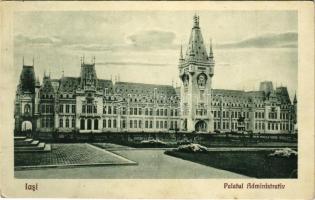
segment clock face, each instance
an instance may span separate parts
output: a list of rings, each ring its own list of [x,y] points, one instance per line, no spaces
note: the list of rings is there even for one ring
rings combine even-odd
[[[206,75],[202,73],[203,74],[200,74],[197,78],[197,82],[200,87],[205,87],[207,79]]]

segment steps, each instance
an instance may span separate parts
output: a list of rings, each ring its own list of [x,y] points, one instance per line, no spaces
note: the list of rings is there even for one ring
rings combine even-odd
[[[30,138],[22,137],[14,137],[14,152],[50,152],[51,150],[51,146],[52,145],[41,142],[38,140],[34,140]]]

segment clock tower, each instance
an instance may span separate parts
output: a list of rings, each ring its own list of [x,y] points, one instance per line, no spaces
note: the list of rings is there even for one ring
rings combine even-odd
[[[193,26],[185,56],[183,56],[182,47],[181,47],[179,63],[179,77],[181,81],[181,131],[192,131],[208,133],[213,131],[213,117],[211,110],[212,79],[214,72],[214,60],[212,48],[212,44],[210,41],[210,49],[208,54],[204,43],[199,24],[199,16],[195,15],[193,19]]]

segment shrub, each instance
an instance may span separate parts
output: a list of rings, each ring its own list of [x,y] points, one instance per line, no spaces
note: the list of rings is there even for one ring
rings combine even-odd
[[[290,148],[282,148],[284,149],[274,150],[276,151],[268,155],[270,157],[283,157],[287,158],[292,157],[296,157],[298,153],[296,152],[298,151],[293,150]]]
[[[166,143],[160,140],[143,140],[139,143],[144,144],[148,144],[157,145],[155,144],[162,145],[166,145]]]
[[[175,148],[175,151],[186,152],[191,153],[204,152],[208,152],[207,147],[205,147],[201,145],[197,144],[190,144],[186,145],[183,145],[179,146],[176,150]]]

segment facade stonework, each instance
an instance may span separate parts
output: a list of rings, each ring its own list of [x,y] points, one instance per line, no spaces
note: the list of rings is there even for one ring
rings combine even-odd
[[[194,16],[193,27],[185,56],[181,48],[178,67],[181,84],[178,88],[168,85],[145,84],[98,79],[95,67],[95,60],[91,63],[85,63],[84,58],[81,62],[81,70],[80,77],[62,77],[58,79],[51,79],[49,75],[45,74],[41,84],[35,77],[34,65],[29,66],[24,63],[16,93],[15,106],[15,133],[31,129],[36,132],[73,133],[133,132],[157,132],[174,131],[211,133],[218,132],[227,132],[243,130],[255,133],[293,133],[294,126],[297,122],[297,101],[295,96],[292,104],[286,87],[278,87],[274,89],[272,82],[266,81],[261,83],[258,91],[248,91],[212,89],[212,81],[215,65],[212,45],[210,45],[208,54],[203,40],[199,23],[199,17]]]

